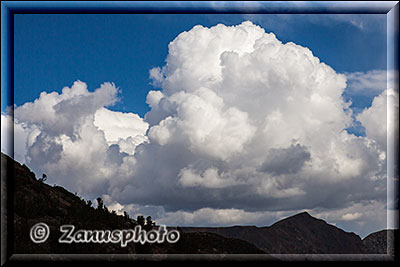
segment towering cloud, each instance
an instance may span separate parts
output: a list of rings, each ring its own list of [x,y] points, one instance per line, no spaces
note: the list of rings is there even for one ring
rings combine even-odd
[[[376,147],[366,139],[349,134],[344,130],[352,124],[350,104],[343,99],[342,95],[346,86],[346,77],[336,72],[313,55],[310,50],[293,43],[283,44],[271,33],[249,22],[245,22],[240,25],[229,27],[221,24],[210,28],[199,26],[181,34],[169,44],[169,52],[165,66],[155,68],[150,71],[153,83],[161,89],[148,92],[147,102],[152,108],[145,118],[150,125],[148,135],[150,142],[140,147],[137,159],[137,184],[147,188],[150,179],[161,187],[155,190],[159,198],[151,203],[161,205],[158,199],[162,198],[166,207],[173,209],[185,208],[181,201],[194,208],[205,207],[259,209],[287,209],[291,208],[342,205],[361,196],[366,198],[383,188],[384,162]],[[133,201],[143,201],[147,198],[128,185],[120,194]],[[345,183],[362,185],[343,189]],[[339,195],[333,202],[325,197]],[[149,161],[153,169],[149,177]],[[144,182],[139,177],[148,177]],[[383,199],[384,191],[379,194]]]

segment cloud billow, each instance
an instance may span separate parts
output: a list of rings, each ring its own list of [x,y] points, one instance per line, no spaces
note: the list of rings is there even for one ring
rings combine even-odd
[[[292,145],[288,148],[280,149],[271,149],[268,153],[267,159],[261,166],[259,170],[263,172],[269,172],[275,174],[273,175],[278,175],[288,173],[297,173],[303,166],[305,162],[310,160],[310,154],[305,147],[303,147],[297,144],[298,145]]]

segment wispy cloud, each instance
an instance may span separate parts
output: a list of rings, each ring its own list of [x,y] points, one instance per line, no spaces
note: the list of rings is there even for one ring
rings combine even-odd
[[[347,84],[346,93],[350,95],[363,95],[372,97],[378,95],[387,88],[388,84],[392,82],[394,78],[395,72],[391,71],[383,70],[372,70],[367,72],[361,72],[345,73],[347,80]]]

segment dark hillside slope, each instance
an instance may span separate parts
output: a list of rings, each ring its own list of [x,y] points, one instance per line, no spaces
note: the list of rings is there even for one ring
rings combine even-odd
[[[74,225],[76,229],[98,230],[133,229],[137,224],[136,220],[110,212],[106,207],[102,209],[94,208],[91,204],[74,194],[59,186],[51,186],[37,179],[27,166],[18,163],[8,156],[1,153],[2,179],[2,190],[7,186],[14,184],[13,192],[14,198],[14,219],[13,230],[14,254],[136,254],[246,254],[265,254],[264,252],[246,241],[223,237],[213,234],[183,233],[177,243],[171,244],[166,242],[159,244],[148,244],[142,245],[131,242],[125,247],[121,247],[119,243],[114,244],[84,243],[60,244],[58,240],[62,234],[59,229],[61,225]],[[47,241],[42,243],[34,243],[30,238],[30,228],[40,222],[46,223],[50,229],[50,235]],[[2,193],[2,201],[13,201],[7,197]],[[7,166],[11,166],[6,172]],[[10,179],[14,180],[7,184]]]
[[[364,238],[363,241],[364,245],[366,246],[369,253],[374,254],[385,254],[394,255],[395,247],[395,239],[398,240],[398,230],[383,230],[371,234]]]

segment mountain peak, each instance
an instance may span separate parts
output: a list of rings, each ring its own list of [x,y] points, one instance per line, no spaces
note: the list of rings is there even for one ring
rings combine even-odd
[[[312,221],[312,222],[323,221],[310,215],[308,212],[305,211],[282,219],[274,224],[272,225],[276,225],[291,224],[306,224],[306,225]]]
[[[310,217],[315,218],[308,213],[309,212],[304,211],[302,212],[301,212],[297,214],[292,216],[293,217],[299,216],[300,218],[300,216],[303,217]]]

